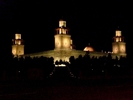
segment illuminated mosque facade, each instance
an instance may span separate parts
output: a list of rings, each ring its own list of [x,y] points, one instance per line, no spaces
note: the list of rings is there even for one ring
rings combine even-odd
[[[60,60],[69,62],[69,58],[72,56],[74,56],[76,59],[80,55],[84,56],[88,51],[90,56],[90,57],[94,57],[107,56],[108,54],[108,52],[98,52],[93,49],[90,45],[86,47],[82,50],[77,50],[73,48],[73,42],[69,33],[69,31],[67,27],[66,26],[66,21],[62,20],[59,20],[59,26],[60,27],[56,28],[56,34],[54,36],[55,47],[54,50],[52,50],[41,52],[29,54],[24,54],[24,48],[23,39],[21,39],[21,34],[17,33],[15,35],[15,39],[12,40],[13,43],[12,48],[12,53],[13,55],[18,57],[19,56],[27,57],[25,56],[35,57],[42,57],[40,56],[49,57],[53,57],[54,59],[54,61],[60,61]],[[115,32],[115,36],[113,38],[112,48],[112,52],[110,52],[112,56],[112,58],[116,58],[117,55],[118,59],[121,55],[122,56],[126,57],[126,43],[124,41],[124,37],[122,36],[122,32],[120,30],[116,30]]]

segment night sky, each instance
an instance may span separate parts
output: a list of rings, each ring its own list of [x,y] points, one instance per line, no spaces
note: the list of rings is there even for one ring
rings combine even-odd
[[[115,34],[115,30],[116,30],[118,26],[122,30],[122,34],[125,38],[125,40],[127,43],[127,52],[130,52],[129,47],[132,45],[128,43],[131,42],[132,24],[132,8],[131,3],[114,1],[116,2],[101,2],[91,1],[85,0],[84,2],[73,0],[63,0],[59,2],[58,0],[54,1],[50,0],[46,0],[40,1],[42,0],[30,1],[32,2],[25,0],[20,1],[18,0],[0,0],[0,22],[1,26],[0,31],[1,37],[1,42],[0,42],[3,47],[1,49],[3,53],[7,52],[11,53],[11,46],[12,42],[11,41],[14,37],[15,32],[20,32],[25,42],[25,53],[30,53],[42,51],[47,50],[54,49],[54,38],[55,30],[58,26],[58,21],[62,18],[67,21],[67,26],[70,30],[70,32],[69,32],[72,36],[73,42],[76,46],[77,49],[83,50],[85,46],[87,46],[89,42],[91,46],[97,51],[105,50],[107,51],[111,51],[112,44],[112,38]]]

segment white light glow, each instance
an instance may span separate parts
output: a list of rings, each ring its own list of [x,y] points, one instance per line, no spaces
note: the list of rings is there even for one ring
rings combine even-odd
[[[55,67],[66,67],[66,65],[64,64],[58,64],[60,65],[55,65]]]
[[[60,20],[59,23],[59,27],[66,27],[66,21]]]
[[[117,30],[116,32],[116,36],[121,36],[121,31]]]
[[[21,34],[15,34],[15,39],[21,39]]]

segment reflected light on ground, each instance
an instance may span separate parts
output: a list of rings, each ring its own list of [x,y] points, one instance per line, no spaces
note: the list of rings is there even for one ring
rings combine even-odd
[[[55,67],[66,67],[66,65],[64,64],[58,64],[60,65],[55,65]]]

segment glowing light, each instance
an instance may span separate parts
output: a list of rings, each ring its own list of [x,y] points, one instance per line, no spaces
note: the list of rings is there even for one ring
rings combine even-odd
[[[15,34],[15,39],[21,39],[21,34]]]
[[[116,38],[116,42],[120,41],[119,40],[119,38]]]
[[[62,29],[60,27],[59,32],[60,35],[62,33]]]
[[[16,52],[15,48],[13,48],[12,52],[15,56]]]
[[[121,36],[121,31],[117,30],[116,32],[116,36]]]
[[[118,41],[121,41],[121,37],[120,40]]]
[[[71,44],[73,44],[72,38],[71,40]]]
[[[85,47],[83,51],[93,51],[95,50],[91,47]]]
[[[55,65],[55,67],[66,67],[66,65],[64,64],[58,64],[60,65]]]
[[[60,20],[59,23],[59,27],[66,27],[66,21]]]
[[[22,42],[18,41],[18,45],[22,44],[20,43]]]

